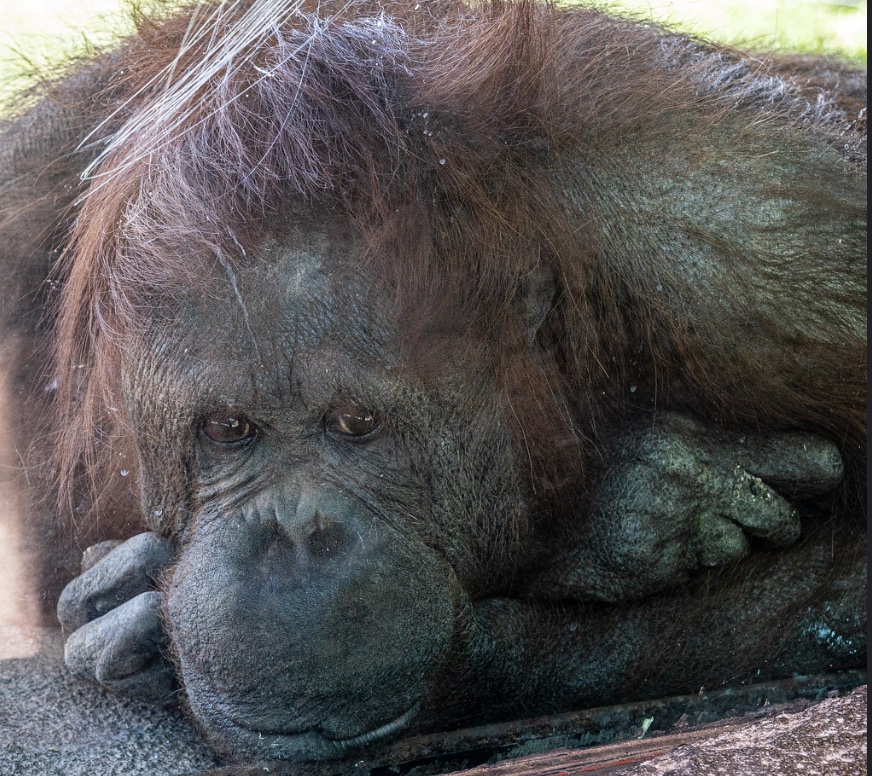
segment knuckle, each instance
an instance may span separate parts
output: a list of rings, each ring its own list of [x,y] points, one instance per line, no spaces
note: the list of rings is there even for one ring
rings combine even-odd
[[[155,661],[160,655],[162,636],[159,614],[160,595],[154,592],[143,594],[73,632],[66,641],[63,657],[68,668],[74,675],[95,681],[109,687],[113,687],[120,682],[130,682],[131,678]]]
[[[771,503],[779,498],[775,492],[760,478],[746,471],[741,466],[736,465],[733,470],[733,486],[731,496],[733,501],[739,503]]]
[[[683,477],[693,473],[700,468],[694,451],[682,438],[659,431],[654,431],[642,440],[636,452],[635,460],[653,470],[660,476],[668,476]]]
[[[95,675],[95,656],[96,644],[99,640],[98,635],[89,624],[73,632],[68,638],[64,646],[64,662],[71,673],[81,678],[93,679]]]
[[[801,527],[798,511],[785,499],[759,478],[736,467],[730,507],[730,518],[747,533],[755,537],[763,539],[778,546],[786,546],[793,543],[799,538]]]
[[[85,573],[124,542],[120,540],[107,540],[96,544],[86,548],[82,555],[81,566],[81,573]]]
[[[156,570],[171,564],[174,557],[174,548],[170,541],[152,532],[144,532],[129,539],[124,545],[131,559],[138,561],[144,566]]]
[[[698,554],[698,561],[701,567],[708,568],[714,568],[745,557],[750,551],[749,541],[743,530],[732,521],[720,518],[713,518],[703,522],[701,529],[701,538]]]
[[[59,598],[56,610],[59,622],[64,630],[71,631],[77,630],[96,617],[89,595],[82,577],[77,577],[64,588]]]
[[[167,540],[150,533],[142,533],[103,554],[81,575],[70,582],[63,590],[57,604],[57,616],[63,628],[72,631],[108,613],[145,592],[152,590],[157,584],[162,571],[171,564],[174,557],[174,546]]]

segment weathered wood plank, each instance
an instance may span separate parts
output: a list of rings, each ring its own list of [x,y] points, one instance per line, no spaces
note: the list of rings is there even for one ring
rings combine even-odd
[[[469,769],[448,776],[588,776],[663,776],[686,773],[696,776],[733,776],[762,773],[825,773],[829,776],[861,776],[867,772],[867,687],[861,687],[844,697],[831,698],[798,712],[787,713],[780,711],[750,721],[732,720],[653,739],[631,741],[585,750],[562,750]]]
[[[601,708],[405,738],[345,761],[321,763],[263,763],[246,768],[235,766],[210,772],[210,776],[252,776],[268,772],[275,776],[432,776],[439,774],[493,774],[519,776],[546,774],[604,773],[660,755],[672,749],[718,735],[738,725],[780,712],[799,712],[815,701],[850,690],[866,681],[863,671],[772,682],[690,695]]]
[[[664,755],[675,749],[707,738],[711,738],[736,729],[747,723],[737,719],[675,734],[658,736],[653,739],[628,741],[584,750],[572,749],[563,749],[545,753],[449,773],[444,776],[519,776],[575,776],[579,774],[605,774]]]

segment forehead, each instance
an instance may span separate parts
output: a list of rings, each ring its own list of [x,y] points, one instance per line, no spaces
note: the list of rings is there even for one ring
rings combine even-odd
[[[247,404],[313,407],[346,398],[405,396],[409,391],[451,391],[458,374],[465,383],[488,380],[499,354],[470,322],[437,271],[425,273],[404,272],[406,253],[427,249],[426,241],[407,229],[402,240],[380,252],[346,220],[325,214],[304,217],[293,213],[276,222],[269,233],[240,253],[232,263],[217,256],[200,263],[210,268],[201,281],[183,284],[162,296],[152,322],[127,338],[129,357],[123,367],[128,402],[158,404],[163,401],[193,406]]]
[[[364,256],[362,241],[342,222],[305,222],[286,223],[262,239],[246,259],[235,266],[222,262],[216,263],[214,276],[206,294],[197,294],[195,334],[216,346],[246,352],[257,349],[263,359],[276,348],[284,354],[321,351],[325,355],[330,350],[367,351],[377,345],[382,352],[389,344],[391,327],[387,300]]]
[[[370,375],[388,370],[400,363],[388,299],[365,258],[362,241],[343,223],[297,221],[280,225],[234,263],[217,260],[204,282],[182,285],[165,294],[147,327],[133,333],[124,372],[134,384],[185,402],[195,397],[231,403],[250,399],[252,393],[283,394],[291,387],[312,392],[335,390],[339,384],[351,389]]]

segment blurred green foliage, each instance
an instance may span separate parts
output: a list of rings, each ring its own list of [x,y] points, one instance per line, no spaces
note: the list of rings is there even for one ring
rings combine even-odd
[[[834,53],[865,63],[867,51],[866,0],[557,0],[564,3],[583,2],[642,19],[650,19],[707,39],[759,51]],[[125,9],[127,0],[0,0],[0,99],[13,95],[24,76],[50,72],[52,65],[84,51],[103,46],[131,30],[131,24]]]
[[[867,0],[603,0],[599,6],[640,18],[653,19],[674,28],[703,38],[757,51],[778,51],[794,53],[834,53],[865,63],[867,55]]]

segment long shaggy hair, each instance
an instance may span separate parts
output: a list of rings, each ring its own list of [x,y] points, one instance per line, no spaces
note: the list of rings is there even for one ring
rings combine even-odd
[[[111,55],[113,72],[90,122],[85,148],[91,148],[67,249],[55,275],[64,285],[56,322],[60,474],[67,495],[81,466],[98,479],[114,438],[126,435],[119,401],[118,366],[126,335],[155,313],[154,300],[180,286],[233,275],[290,200],[299,208],[328,208],[353,222],[370,249],[365,258],[395,290],[401,316],[423,315],[474,327],[481,341],[506,342],[524,335],[511,327],[519,284],[540,265],[548,268],[557,283],[555,302],[538,334],[547,365],[507,358],[497,364],[510,403],[524,406],[523,439],[544,493],[579,475],[578,462],[603,425],[639,408],[674,407],[722,422],[810,429],[834,439],[859,461],[865,442],[865,252],[864,137],[841,103],[770,72],[767,64],[598,12],[528,1],[239,0],[206,4],[140,21],[139,32]],[[411,327],[426,353],[427,326]]]

